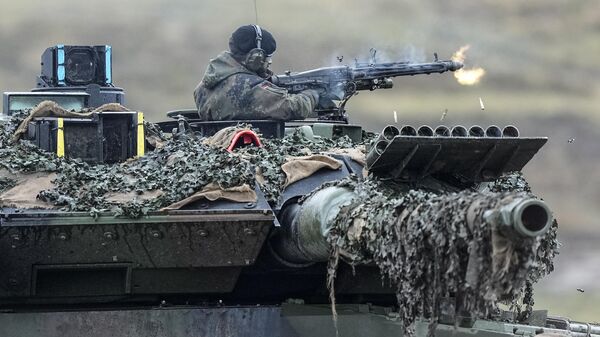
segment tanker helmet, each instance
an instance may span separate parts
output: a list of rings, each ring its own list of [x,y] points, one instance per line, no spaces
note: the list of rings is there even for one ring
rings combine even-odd
[[[257,73],[263,73],[269,65],[269,59],[276,49],[276,42],[271,33],[257,25],[247,25],[238,28],[232,35],[229,42],[230,52],[239,58],[243,58],[245,66],[250,70]]]

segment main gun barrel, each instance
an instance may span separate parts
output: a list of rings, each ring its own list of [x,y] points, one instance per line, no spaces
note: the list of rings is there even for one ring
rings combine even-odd
[[[330,247],[327,238],[334,221],[339,214],[342,207],[350,205],[355,208],[362,207],[369,207],[366,201],[356,204],[357,198],[356,192],[344,187],[327,187],[311,195],[300,205],[288,206],[288,210],[283,212],[284,216],[279,220],[282,224],[283,231],[273,244],[278,255],[283,259],[292,263],[320,262],[328,259],[330,252]],[[542,201],[534,198],[517,196],[519,197],[505,197],[511,202],[483,211],[483,220],[490,225],[494,225],[522,237],[534,237],[543,235],[549,228],[553,220],[551,212],[547,205]],[[480,206],[478,203],[474,202],[467,207],[462,209],[463,214],[454,214],[455,217],[466,219],[470,228],[476,221],[472,211]],[[429,203],[424,203],[419,206],[420,211],[425,212],[428,207],[436,207]],[[377,209],[366,214],[376,213]]]

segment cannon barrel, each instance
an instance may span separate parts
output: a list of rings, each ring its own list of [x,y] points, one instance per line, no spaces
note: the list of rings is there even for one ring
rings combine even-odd
[[[300,206],[292,203],[283,210],[281,220],[283,231],[272,244],[276,252],[283,260],[293,263],[301,263],[326,261],[329,255],[330,248],[326,238],[331,227],[332,222],[339,212],[340,208],[344,205],[351,203],[356,196],[352,191],[341,187],[329,187],[315,193]]]
[[[276,252],[283,260],[293,263],[320,262],[329,259],[330,247],[327,238],[333,222],[343,206],[352,204],[357,196],[352,190],[342,187],[326,187],[306,199],[301,205],[293,204],[283,214],[280,220],[282,224],[283,232],[278,236],[273,244]],[[544,234],[549,228],[553,220],[549,207],[541,200],[530,198],[516,197],[509,203],[483,212],[483,220],[491,224],[495,224],[520,236],[527,237],[535,237]],[[468,216],[471,207],[479,207],[474,204],[464,210],[467,216],[463,217],[468,222],[474,222],[474,218]],[[427,203],[423,204],[422,208],[428,207]]]

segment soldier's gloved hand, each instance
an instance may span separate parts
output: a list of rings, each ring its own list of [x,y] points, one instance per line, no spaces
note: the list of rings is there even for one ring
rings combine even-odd
[[[330,98],[328,96],[322,95],[321,95],[318,102],[317,107],[319,109],[323,109],[328,110],[335,109],[337,108],[337,104]]]
[[[319,96],[315,109],[324,110],[328,110],[335,109],[337,108],[337,104],[332,100],[328,94],[328,91],[324,88],[318,87],[320,88],[315,88]]]
[[[273,72],[269,69],[264,69],[264,70],[258,73],[258,75],[270,82],[271,82],[271,78],[273,74]]]
[[[311,98],[311,99],[313,103],[313,107],[316,108],[320,98],[319,92],[316,90],[312,89],[308,89],[301,92],[301,94],[303,94]]]

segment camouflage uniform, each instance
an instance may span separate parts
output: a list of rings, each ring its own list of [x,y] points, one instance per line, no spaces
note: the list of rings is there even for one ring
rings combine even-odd
[[[249,70],[233,58],[230,52],[223,52],[209,63],[203,78],[194,91],[194,96],[200,119],[207,120],[263,119],[290,120],[316,116],[314,109],[318,101],[318,95],[316,91],[310,90],[297,94],[289,94],[286,89],[280,88]]]

